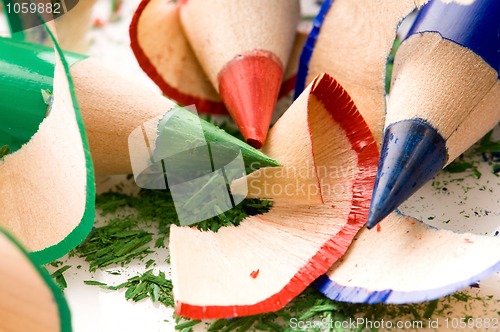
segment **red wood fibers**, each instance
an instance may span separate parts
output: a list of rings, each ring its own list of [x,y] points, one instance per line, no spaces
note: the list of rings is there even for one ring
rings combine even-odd
[[[184,93],[173,86],[167,83],[154,66],[142,48],[138,37],[139,21],[142,14],[146,7],[150,2],[150,0],[143,0],[139,5],[133,16],[130,26],[129,31],[131,43],[131,47],[137,60],[139,65],[142,69],[158,86],[167,97],[172,99],[184,106],[195,105],[198,112],[202,113],[219,114],[227,114],[226,108],[222,102],[218,101],[214,101],[191,95]],[[156,36],[152,35],[151,38],[161,38],[161,36]]]
[[[176,315],[197,319],[246,316],[279,310],[300,293],[310,284],[321,275],[325,273],[334,263],[344,255],[356,234],[365,225],[368,215],[368,210],[375,177],[375,170],[378,162],[379,154],[377,147],[370,130],[347,93],[331,76],[324,74],[313,80],[311,92],[325,107],[330,114],[333,121],[339,124],[344,130],[353,150],[357,153],[358,157],[357,165],[359,172],[352,184],[353,195],[351,207],[347,222],[341,230],[330,238],[320,249],[295,275],[281,291],[260,302],[248,305],[208,306],[200,306],[176,302]]]

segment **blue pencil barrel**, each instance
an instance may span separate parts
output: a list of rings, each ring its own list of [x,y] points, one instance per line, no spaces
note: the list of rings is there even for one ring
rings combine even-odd
[[[428,123],[426,118],[420,119],[411,117],[389,125],[385,130],[382,149],[367,224],[368,228],[373,227],[415,192],[430,179],[446,164],[448,157],[446,145],[447,137],[442,137],[439,128],[435,128],[435,123]],[[498,73],[500,69],[500,0],[477,0],[471,4],[444,3],[443,0],[432,0],[422,8],[409,32],[407,37],[417,34],[430,33],[439,33],[442,38],[448,40],[472,51],[482,59]],[[452,63],[457,69],[466,63]],[[427,84],[424,77],[422,82],[414,81],[413,84]],[[437,96],[447,91],[435,91]],[[406,39],[402,44],[401,48],[405,47]],[[432,98],[426,94],[425,98]]]

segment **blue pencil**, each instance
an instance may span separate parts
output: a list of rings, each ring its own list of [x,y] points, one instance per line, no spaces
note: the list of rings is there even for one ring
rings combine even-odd
[[[372,228],[428,181],[447,164],[457,157],[495,126],[500,120],[500,84],[498,79],[500,66],[500,2],[496,0],[477,0],[471,4],[444,3],[440,0],[433,0],[423,7],[407,37],[400,47],[396,56],[393,73],[393,84],[388,104],[382,148],[371,204],[367,227]]]
[[[379,146],[381,145],[384,123],[386,102],[385,95],[385,85],[386,63],[395,38],[397,27],[402,19],[427,0],[400,0],[396,1],[386,0],[381,1],[359,0],[325,0],[318,15],[313,21],[313,28],[302,51],[294,95],[298,97],[305,88],[316,76],[325,72],[334,77],[337,82],[342,85],[353,100],[364,119],[368,124]]]

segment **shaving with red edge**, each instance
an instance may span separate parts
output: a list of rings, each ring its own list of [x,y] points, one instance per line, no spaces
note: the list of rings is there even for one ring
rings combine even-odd
[[[198,112],[216,114],[225,114],[228,110],[249,143],[258,148],[264,144],[267,132],[276,101],[290,93],[294,87],[300,54],[306,38],[306,31],[297,31],[299,12],[298,0],[282,1],[271,6],[267,3],[254,2],[239,10],[233,9],[230,1],[220,0],[208,6],[206,2],[198,1],[181,1],[176,4],[171,0],[143,0],[136,11],[130,26],[131,47],[141,67],[161,89],[166,96],[175,100],[183,105],[195,104]],[[246,59],[244,54],[256,52],[268,53],[263,57]],[[223,12],[227,6],[231,11],[232,15],[227,15]],[[244,61],[234,64],[242,53]],[[248,15],[258,16],[260,20],[251,20]],[[240,12],[245,14],[245,20],[238,19]],[[203,13],[202,18],[195,18],[198,12]],[[252,22],[251,26],[244,26],[244,22]],[[236,37],[242,33],[246,34],[245,38]],[[208,44],[202,44],[205,39],[209,40]],[[266,65],[262,59],[269,59]],[[201,30],[203,35],[197,36]]]

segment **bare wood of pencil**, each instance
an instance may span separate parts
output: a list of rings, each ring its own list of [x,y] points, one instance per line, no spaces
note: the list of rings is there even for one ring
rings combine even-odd
[[[47,331],[61,331],[61,326],[67,326],[69,321],[61,316],[61,310],[68,309],[61,292],[55,294],[48,283],[50,282],[48,273],[35,266],[26,253],[15,240],[2,229],[0,229],[0,253],[2,260],[0,267],[0,292],[10,295],[0,297],[0,304],[2,308],[2,318],[0,322],[0,330],[5,331],[17,332],[28,331],[36,332]]]
[[[181,1],[181,19],[182,25],[193,49],[212,84],[220,94],[223,101],[249,144],[260,149],[265,140],[283,77],[284,66],[288,63],[296,33],[296,29],[300,16],[299,0],[277,0],[273,1],[263,0],[244,1],[224,0],[205,1],[201,0]]]
[[[148,121],[154,118],[160,118],[176,104],[154,90],[147,88],[131,79],[120,75],[105,66],[95,59],[88,58],[77,62],[69,68],[73,79],[76,93],[84,121],[95,168],[97,174],[105,175],[110,174],[128,174],[132,173],[129,154],[128,139],[129,134],[137,127],[143,125]]]
[[[402,44],[396,55],[393,72],[393,85],[388,105],[384,138],[367,226],[372,228],[429,180],[447,164],[451,162],[495,126],[500,120],[500,82],[498,78],[500,66],[500,37],[496,34],[500,26],[500,3],[494,0],[477,1],[469,5],[445,4],[439,0],[434,0],[423,8],[407,38]]]
[[[149,138],[149,148],[154,152],[158,139],[158,121],[164,117],[166,113],[177,106],[174,102],[164,97],[154,89],[148,88],[128,77],[120,75],[93,58],[87,58],[74,63],[70,68],[76,94],[85,125],[96,174],[100,175],[123,174],[132,174],[132,161],[129,154],[129,144],[135,145],[129,136],[136,128],[141,127]],[[252,167],[277,166],[276,162],[215,126],[205,122],[199,122],[208,141],[224,142],[238,146],[246,163]],[[179,128],[176,137],[184,141],[196,138],[197,122],[185,121],[185,127]],[[171,140],[164,143],[167,147],[176,143]],[[141,158],[135,155],[134,159]]]

